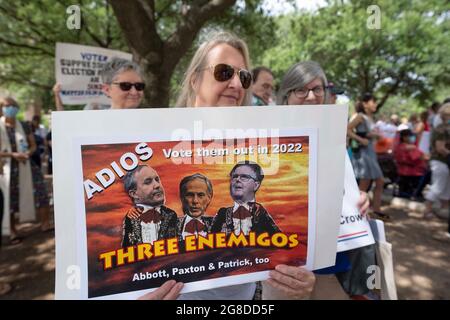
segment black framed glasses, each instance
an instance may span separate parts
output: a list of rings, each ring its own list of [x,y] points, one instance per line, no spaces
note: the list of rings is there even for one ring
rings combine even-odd
[[[145,88],[145,83],[141,82],[134,83],[128,82],[114,82],[111,84],[118,85],[122,91],[129,91],[134,85],[134,88],[138,91],[143,91]]]
[[[257,181],[258,180],[250,175],[244,174],[234,174],[231,176],[231,180],[233,181],[237,181],[237,179],[240,179],[240,181],[245,182],[247,182],[251,180]]]
[[[323,97],[325,93],[325,87],[321,86],[317,86],[311,89],[303,88],[299,88],[292,91],[295,95],[297,98],[301,99],[306,98],[309,94],[310,91],[312,91],[315,96],[318,97]]]
[[[252,82],[252,75],[248,70],[235,68],[232,65],[220,63],[222,64],[211,65],[205,69],[212,68],[213,70],[213,74],[216,81],[223,82],[228,81],[232,79],[235,73],[237,73],[243,88],[248,89]]]

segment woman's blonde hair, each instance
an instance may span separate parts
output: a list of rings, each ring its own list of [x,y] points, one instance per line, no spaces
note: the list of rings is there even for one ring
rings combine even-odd
[[[193,79],[200,77],[200,73],[206,66],[209,52],[215,47],[220,44],[226,44],[238,50],[243,56],[246,69],[251,70],[248,48],[245,42],[230,32],[220,31],[222,32],[216,32],[209,36],[209,40],[202,43],[195,53],[185,74],[182,84],[181,91],[176,103],[176,107],[190,107],[194,106],[196,95],[193,87],[192,86]],[[251,91],[247,89],[241,105],[250,105],[251,101]]]

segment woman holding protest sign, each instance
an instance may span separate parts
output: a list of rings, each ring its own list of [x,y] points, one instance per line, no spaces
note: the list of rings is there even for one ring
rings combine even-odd
[[[212,36],[209,41],[204,42],[196,52],[188,68],[177,103],[177,107],[190,107],[243,106],[250,105],[251,95],[249,88],[252,82],[252,77],[250,71],[250,64],[247,46],[245,42],[237,37],[227,32],[221,32]],[[274,270],[270,271],[270,278],[262,283],[262,297],[272,299],[276,298],[287,299],[301,299],[309,297],[315,282],[314,274],[302,267],[282,265],[278,265]],[[249,300],[254,298],[257,291],[257,283],[242,284],[180,295],[179,299],[220,299]],[[142,298],[153,299],[157,298],[150,293]]]
[[[17,244],[21,242],[21,237],[17,234],[15,219],[15,213],[21,212],[21,220],[35,220],[34,207],[38,212],[41,222],[41,231],[52,231],[53,229],[49,221],[49,200],[46,187],[42,173],[37,165],[29,159],[31,154],[35,151],[36,147],[33,134],[29,127],[17,120],[16,116],[19,110],[19,106],[14,99],[7,97],[0,104],[3,114],[0,122],[2,154],[0,155],[5,159],[4,170],[4,175],[6,187],[5,198],[9,199],[9,206],[7,214],[10,214],[10,226],[11,230],[10,241],[11,244]]]
[[[318,105],[330,103],[329,99],[328,84],[326,76],[320,65],[312,60],[295,64],[285,74],[280,85],[277,97],[277,105]],[[327,268],[315,271],[317,280],[312,297],[314,299],[346,299],[348,297],[337,280],[335,274],[341,272],[345,272],[351,269],[350,262],[346,253],[338,253],[336,259],[336,263],[334,267]],[[360,192],[360,198],[358,204],[358,209],[364,216],[369,206],[369,201],[366,192]],[[346,171],[345,176],[350,178],[352,173]]]
[[[102,85],[102,92],[111,99],[111,105],[110,109],[127,109],[138,108],[140,105],[144,96],[145,85],[140,67],[134,62],[119,58],[114,58],[103,66],[101,74],[103,84]],[[57,83],[53,88],[55,99],[56,110],[60,111],[65,110],[60,97],[61,89],[61,85]],[[90,104],[86,105],[85,110],[101,109],[102,105]]]

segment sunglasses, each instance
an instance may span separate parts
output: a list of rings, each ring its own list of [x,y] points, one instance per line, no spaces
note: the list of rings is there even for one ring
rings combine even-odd
[[[144,90],[145,86],[145,83],[139,82],[135,83],[125,82],[114,82],[111,84],[119,85],[120,89],[123,91],[129,91],[134,85],[134,88],[137,90],[135,91],[140,91]]]
[[[252,76],[250,72],[244,69],[236,69],[232,66],[227,64],[219,64],[211,66],[207,68],[212,68],[214,77],[216,81],[223,82],[228,81],[232,79],[235,73],[237,73],[243,88],[248,89],[252,82]]]

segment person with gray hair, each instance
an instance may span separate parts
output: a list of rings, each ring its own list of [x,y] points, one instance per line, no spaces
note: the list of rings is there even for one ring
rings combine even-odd
[[[330,103],[330,94],[328,91],[328,82],[325,73],[319,63],[312,61],[306,61],[294,64],[286,73],[282,79],[277,97],[277,103],[280,105],[313,105],[326,104]],[[317,282],[312,295],[312,299],[347,299],[348,297],[341,287],[335,274],[345,272],[350,268],[346,253],[338,253],[336,257],[336,266],[315,271]],[[359,210],[364,216],[369,206],[369,201],[366,192],[360,192],[360,197],[358,205]],[[345,179],[349,179],[352,175],[351,171],[345,171]],[[347,152],[346,155],[346,161],[350,162]],[[335,214],[340,215],[337,211]]]
[[[105,65],[101,73],[102,81],[103,81],[102,90],[107,97],[111,98],[111,109],[123,109],[138,108],[143,98],[144,94],[145,85],[140,67],[134,62],[118,58],[114,58]]]
[[[192,235],[206,237],[207,233],[209,232],[213,217],[205,215],[213,196],[213,189],[211,181],[204,175],[198,173],[185,177],[181,180],[179,188],[184,215],[178,219],[178,235],[180,243],[182,244],[185,238]]]
[[[102,86],[102,92],[111,99],[111,104],[110,109],[125,109],[138,108],[141,103],[144,96],[145,82],[144,84],[141,68],[135,62],[115,57],[104,65],[101,72]],[[61,91],[61,84],[57,83],[53,87],[56,109],[58,111],[64,111],[64,106],[60,97]],[[88,103],[83,110],[109,109],[108,105],[103,105],[96,103]]]
[[[328,85],[327,79],[320,65],[314,61],[307,61],[303,62],[300,62],[294,65],[287,71],[282,80],[277,97],[277,105],[303,105],[328,104],[330,95],[327,89]]]

